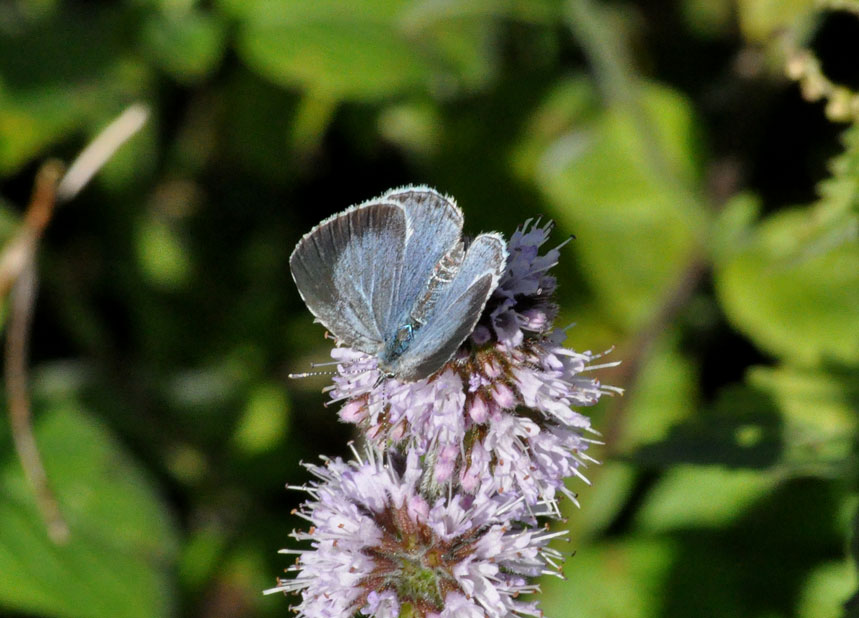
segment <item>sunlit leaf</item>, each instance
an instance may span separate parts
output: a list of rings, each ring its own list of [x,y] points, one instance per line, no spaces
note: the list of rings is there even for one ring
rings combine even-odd
[[[697,375],[689,360],[683,357],[674,347],[673,337],[667,336],[655,346],[637,379],[635,389],[628,394],[627,408],[625,412],[626,422],[621,440],[615,447],[621,453],[640,445],[656,442],[666,437],[671,427],[681,420],[693,414],[697,408],[695,380]]]
[[[785,450],[783,464],[801,468],[809,472],[818,471],[823,474],[830,474],[851,465],[855,434],[859,425],[856,413],[859,402],[859,374],[855,371],[812,371],[789,367],[772,368],[756,367],[749,372],[748,382],[770,395],[782,414]]]
[[[154,217],[147,217],[141,223],[138,229],[137,248],[138,258],[141,269],[149,280],[156,285],[165,288],[174,288],[186,282],[191,272],[190,260],[176,229],[171,226],[170,222],[164,221]]]
[[[294,20],[266,18],[246,22],[239,33],[238,48],[245,61],[254,69],[272,81],[286,86],[304,88],[334,98],[377,99],[425,85],[431,74],[431,64],[406,38],[396,31],[392,23],[370,19]]]
[[[554,83],[537,107],[532,111],[518,144],[512,154],[512,162],[516,173],[525,181],[532,179],[538,171],[539,166],[551,165],[553,161],[562,161],[570,155],[569,150],[575,151],[586,146],[586,133],[580,130],[582,126],[588,126],[598,112],[598,95],[591,80],[585,74],[562,78]]]
[[[783,445],[782,420],[776,405],[767,393],[741,386],[724,388],[712,409],[706,410],[674,426],[664,440],[640,447],[632,455],[635,461],[652,466],[669,466],[681,463],[716,464],[733,467],[767,468],[777,463],[782,455]]]
[[[358,3],[330,2],[298,2],[287,0],[258,0],[246,3],[223,0],[224,9],[241,20],[237,48],[244,61],[259,74],[283,86],[308,90],[327,99],[373,101],[397,95],[427,91],[442,97],[483,87],[494,77],[499,55],[496,37],[499,31],[496,16],[547,18],[546,9],[526,10],[514,3],[410,3],[399,0],[370,0]]]
[[[716,289],[724,309],[733,324],[767,352],[804,364],[814,364],[829,360],[848,363],[859,361],[859,243],[854,242],[835,246],[830,250],[812,255],[798,255],[797,250],[816,227],[808,209],[796,209],[775,214],[746,232],[744,239],[718,258],[715,269]]]
[[[379,131],[384,138],[398,145],[404,150],[423,156],[427,156],[434,153],[437,149],[440,141],[440,121],[437,110],[433,106],[426,104],[406,104],[387,107],[381,114],[378,121]]]
[[[843,152],[831,161],[829,167],[831,175],[817,186],[820,198],[815,206],[812,225],[808,235],[797,249],[797,255],[799,259],[824,253],[845,244],[856,244],[859,239],[859,124],[846,128],[841,137]]]
[[[806,583],[799,601],[797,614],[798,618],[841,618],[845,616],[844,609],[844,603],[855,586],[855,574],[847,560],[823,564],[812,572]]]
[[[679,281],[680,276],[699,250],[706,214],[691,196],[698,172],[699,158],[695,122],[687,101],[675,92],[651,85],[641,99],[652,140],[643,135],[632,113],[620,108],[608,108],[595,122],[577,127],[548,147],[537,170],[537,179],[556,215],[579,239],[575,247],[584,272],[606,311],[627,328],[635,328],[652,317],[659,303]]]
[[[813,0],[737,0],[738,17],[740,26],[745,37],[756,43],[765,43],[771,41],[774,34],[791,25],[801,18],[807,17],[811,14],[818,3]]]
[[[234,435],[236,447],[245,454],[256,454],[273,448],[286,438],[288,427],[288,415],[289,405],[287,397],[282,387],[271,384],[262,384],[253,389]]]
[[[768,476],[752,470],[729,470],[719,467],[676,466],[662,476],[654,489],[649,493],[647,501],[638,512],[636,522],[642,529],[651,532],[664,532],[668,530],[698,527],[710,527],[715,528],[726,525],[741,514],[745,509],[772,489],[777,482],[775,475]]]
[[[561,581],[554,578],[544,578],[542,583],[541,608],[547,616],[558,618],[580,618],[584,616],[622,616],[626,618],[643,618],[657,615],[660,604],[660,586],[674,553],[673,543],[663,539],[628,538],[623,542],[607,542],[584,546],[573,556],[568,559],[564,568],[565,580]]]

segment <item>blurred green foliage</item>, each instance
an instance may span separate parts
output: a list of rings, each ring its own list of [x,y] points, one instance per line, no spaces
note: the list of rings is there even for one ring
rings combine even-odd
[[[527,217],[555,218],[558,242],[574,232],[558,271],[571,347],[604,351],[625,364],[600,376],[628,392],[591,410],[607,444],[594,450],[604,464],[589,471],[592,488],[572,481],[583,508],[568,510],[572,541],[564,581],[545,581],[542,608],[553,618],[672,617],[832,618],[859,615],[856,574],[856,474],[859,391],[859,126],[827,121],[828,107],[806,101],[784,72],[794,49],[807,49],[844,92],[858,90],[859,3],[849,0],[666,0],[660,2],[561,0],[127,0],[122,2],[0,1],[0,239],[14,234],[40,162],[50,155],[70,159],[132,100],[151,107],[150,124],[112,159],[89,188],[57,212],[39,252],[41,287],[31,341],[36,437],[72,536],[65,546],[50,542],[10,441],[8,425],[0,422],[0,602],[4,615],[85,618],[147,616],[279,616],[288,613],[288,599],[260,596],[287,564],[276,552],[301,522],[289,513],[302,496],[282,487],[307,480],[299,461],[345,453],[349,432],[323,404],[324,377],[289,382],[285,375],[326,359],[328,346],[291,284],[286,260],[298,237],[323,217],[403,183],[427,183],[459,199],[471,230],[511,231]]]

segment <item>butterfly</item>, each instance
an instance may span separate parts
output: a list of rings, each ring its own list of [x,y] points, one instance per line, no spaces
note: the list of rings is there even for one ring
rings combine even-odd
[[[463,213],[453,200],[426,186],[408,186],[388,191],[382,196],[351,207],[322,221],[299,240],[289,259],[291,273],[300,294],[311,313],[341,343],[377,358],[379,369],[386,375],[409,383],[431,376],[449,361],[475,327],[504,270],[507,257],[506,244],[500,233],[482,233],[468,243],[462,236]]]

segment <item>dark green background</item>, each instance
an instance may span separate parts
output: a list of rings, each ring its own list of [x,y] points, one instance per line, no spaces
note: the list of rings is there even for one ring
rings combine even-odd
[[[130,0],[119,2],[1,0],[0,5],[0,238],[12,237],[41,163],[50,155],[68,160],[133,100],[150,105],[150,122],[78,197],[55,214],[38,255],[41,284],[32,337],[32,384],[38,442],[72,532],[71,543],[59,548],[49,542],[9,440],[8,422],[0,422],[0,606],[4,615],[82,618],[288,616],[288,599],[261,595],[291,558],[275,554],[300,522],[289,513],[303,496],[283,487],[309,478],[298,461],[346,453],[350,432],[323,403],[325,378],[290,381],[286,374],[327,358],[328,344],[300,301],[288,273],[287,258],[299,236],[325,216],[398,185],[423,182],[455,196],[465,211],[467,231],[511,231],[528,217],[555,219],[554,243],[576,234],[556,271],[569,346],[624,363],[598,375],[628,392],[588,411],[607,442],[592,453],[605,463],[588,471],[593,487],[572,480],[583,509],[568,508],[567,581],[546,581],[542,608],[553,618],[840,617],[857,583],[850,548],[855,499],[859,350],[859,129],[829,120],[825,101],[809,102],[785,75],[786,41],[813,49],[826,77],[848,89],[859,86],[859,17],[846,11],[814,11],[812,0],[668,0],[645,2],[522,0]]]

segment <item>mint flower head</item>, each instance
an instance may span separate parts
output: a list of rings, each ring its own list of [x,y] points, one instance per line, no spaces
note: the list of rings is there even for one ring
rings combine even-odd
[[[310,543],[309,548],[283,551],[298,558],[272,591],[299,594],[302,600],[292,609],[301,617],[455,617],[508,618],[543,615],[528,595],[538,590],[534,578],[544,574],[557,574],[563,557],[547,545],[557,535],[541,527],[541,517],[560,518],[559,495],[577,499],[563,484],[569,476],[585,479],[581,469],[594,460],[587,453],[596,433],[578,408],[592,405],[613,388],[602,386],[592,373],[600,356],[564,347],[565,330],[553,327],[559,310],[555,300],[556,280],[549,272],[558,263],[560,247],[544,251],[553,225],[528,221],[493,255],[492,284],[468,319],[468,335],[451,356],[448,347],[431,374],[398,373],[377,356],[343,344],[331,350],[338,367],[328,391],[343,421],[357,425],[366,444],[365,455],[350,462],[327,460],[324,466],[307,465],[315,480],[303,488],[311,496],[296,513],[311,524],[293,537]],[[432,285],[445,285],[450,276],[440,261]],[[356,284],[362,295],[355,303],[375,293]],[[407,334],[422,327],[417,317]],[[491,234],[492,242],[501,243],[501,235]],[[441,312],[433,320],[450,319]]]
[[[425,618],[541,616],[536,603],[521,598],[538,590],[532,579],[544,573],[558,574],[562,554],[546,546],[552,538],[563,534],[530,527],[517,519],[524,514],[521,497],[503,496],[482,489],[472,494],[435,495],[426,489],[425,471],[417,453],[380,455],[368,448],[365,456],[354,461],[328,460],[324,466],[307,465],[317,480],[303,488],[312,496],[297,513],[311,524],[307,531],[292,533],[296,539],[310,542],[310,549],[282,551],[299,556],[291,568],[294,578],[278,580],[278,586],[266,592],[300,593],[302,602],[292,608],[299,617],[321,618],[360,615],[390,618],[406,615]]]
[[[591,376],[597,355],[563,347],[565,332],[552,326],[559,310],[554,300],[556,281],[548,272],[558,262],[560,246],[541,254],[553,224],[528,221],[509,240],[506,268],[475,329],[456,354],[437,374],[415,382],[401,382],[380,372],[373,357],[348,348],[335,348],[331,355],[339,364],[330,396],[343,404],[339,414],[343,421],[356,424],[371,443],[382,449],[393,445],[422,454],[432,469],[431,481],[439,486],[452,482],[468,493],[485,486],[498,493],[520,495],[527,505],[550,504],[557,515],[555,501],[559,492],[576,499],[564,486],[564,478],[574,475],[586,481],[581,469],[594,460],[586,452],[595,435],[588,418],[573,408],[594,405],[604,393],[614,391]]]

